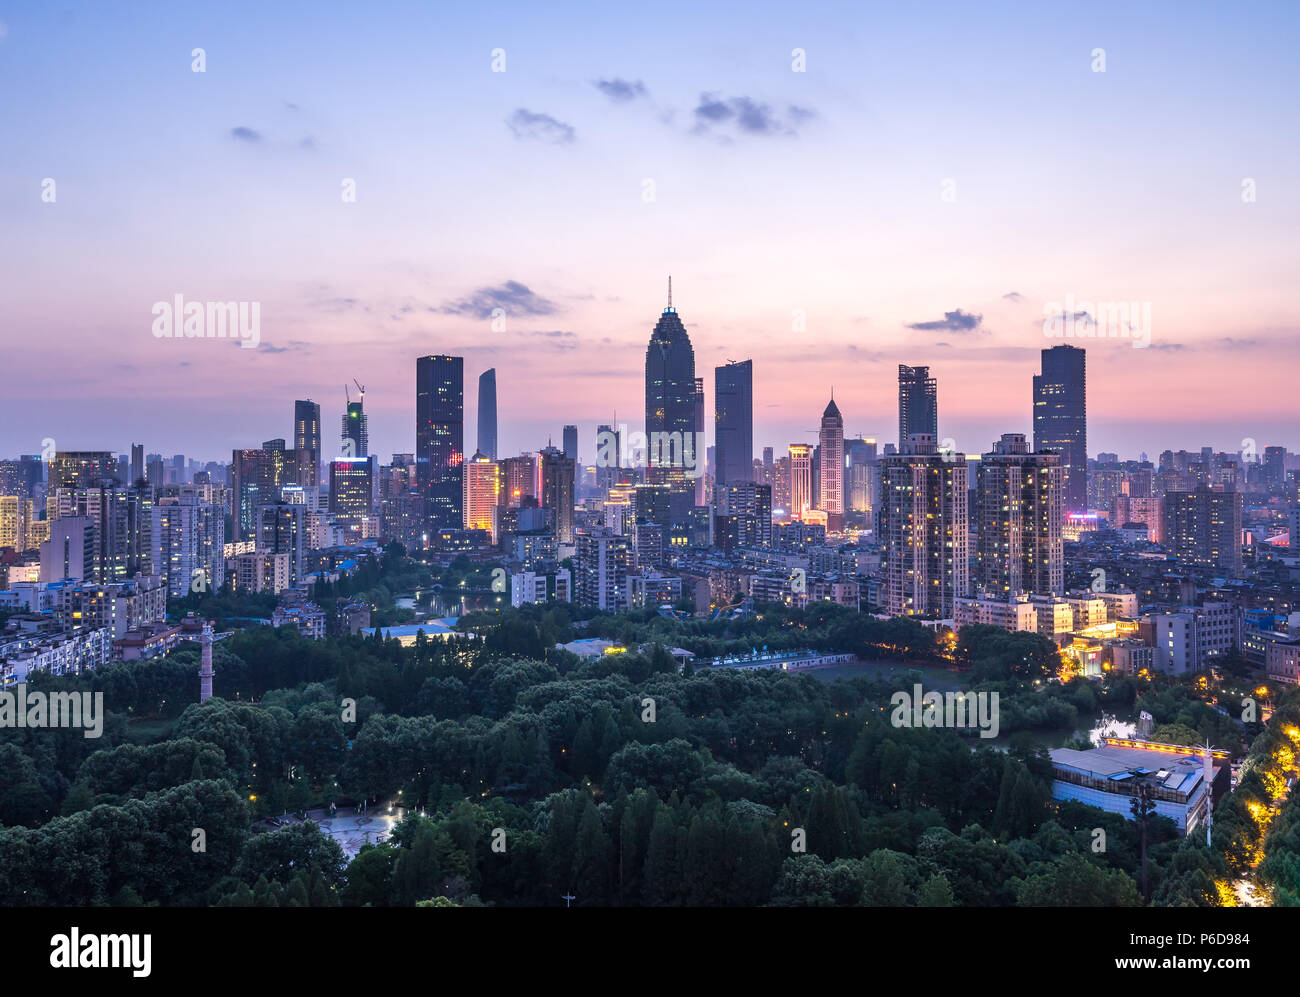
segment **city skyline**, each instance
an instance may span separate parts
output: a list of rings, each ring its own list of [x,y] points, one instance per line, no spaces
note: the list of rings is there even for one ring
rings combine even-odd
[[[10,234],[0,258],[12,279],[0,295],[14,368],[55,372],[65,390],[51,394],[33,377],[6,386],[24,418],[0,426],[0,452],[35,454],[46,437],[69,449],[145,447],[218,459],[229,449],[288,434],[283,397],[320,401],[332,425],[352,377],[365,384],[373,453],[410,452],[410,358],[431,353],[464,356],[467,374],[499,369],[499,453],[538,449],[565,424],[577,424],[587,461],[596,425],[629,417],[647,325],[661,305],[663,275],[676,274],[699,370],[753,359],[756,446],[810,439],[832,384],[850,434],[889,439],[895,366],[925,364],[944,386],[942,434],[973,453],[1007,432],[1031,432],[1028,380],[1044,345],[1044,309],[1071,301],[1149,304],[1151,344],[1137,353],[1130,338],[1091,340],[1090,445],[1128,457],[1172,447],[1300,444],[1285,406],[1286,367],[1273,361],[1295,336],[1287,295],[1290,234],[1299,220],[1296,143],[1285,98],[1298,80],[1287,40],[1297,12],[1262,4],[1251,16],[1179,9],[1179,30],[1157,16],[1119,20],[1090,5],[1083,35],[1067,10],[1026,19],[1027,4],[980,12],[939,4],[926,63],[909,60],[904,18],[825,5],[767,23],[727,24],[737,46],[719,59],[710,41],[723,15],[699,11],[697,30],[682,32],[674,8],[630,34],[622,17],[521,12],[508,29],[470,13],[439,15],[409,7],[410,37],[291,20],[299,48],[248,44],[245,32],[206,24],[202,6],[145,22],[96,12],[7,11],[0,84],[41,92],[43,114],[0,108],[12,150],[0,199]],[[150,334],[151,306],[176,296],[261,303],[261,344],[157,340]],[[264,38],[289,30],[290,14],[261,12]],[[147,137],[179,119],[186,126],[163,147]],[[1215,98],[1198,96],[1209,48]],[[1136,155],[1123,155],[1126,133],[1146,136]],[[204,73],[191,71],[193,48],[204,48]],[[431,87],[394,89],[404,74]],[[56,200],[42,200],[43,180],[56,182]],[[854,52],[870,39],[867,65]]]
[[[1111,910],[1106,928],[1029,957],[1092,981],[1138,968],[1249,971],[1285,957],[1212,912],[1229,907],[1300,907],[1300,445],[1293,377],[1295,233],[1300,230],[1300,4],[1296,0],[845,3],[474,5],[193,0],[184,3],[1,5],[0,333],[5,340],[0,465],[0,904],[22,911],[18,961],[184,981],[196,959],[194,909],[321,909],[352,940],[364,920],[391,950],[395,909],[575,909],[966,909],[965,953],[1005,952],[996,910]],[[1199,908],[1199,935],[1160,927],[1164,909]]]

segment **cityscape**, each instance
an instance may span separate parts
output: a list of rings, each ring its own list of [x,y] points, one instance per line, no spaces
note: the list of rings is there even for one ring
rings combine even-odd
[[[1186,210],[1220,233],[1221,273],[1159,194],[1134,214],[1131,195],[1010,138],[1011,151],[955,128],[970,149],[871,205],[894,168],[866,163],[858,192],[834,159],[859,148],[847,130],[873,121],[898,157],[928,160],[931,139],[900,122],[953,121],[930,82],[892,96],[876,72],[909,75],[889,52],[875,69],[853,68],[845,55],[868,29],[917,47],[926,36],[894,11],[835,37],[833,4],[794,33],[769,25],[739,29],[747,43],[712,67],[699,48],[722,36],[718,13],[702,18],[666,65],[694,81],[682,92],[648,63],[617,15],[593,18],[590,50],[559,38],[579,15],[434,14],[400,5],[400,21],[470,45],[429,81],[466,154],[494,145],[476,171],[444,147],[430,160],[409,95],[358,112],[419,54],[388,34],[359,29],[353,66],[335,26],[306,30],[304,44],[340,60],[312,91],[306,55],[280,64],[220,30],[170,10],[154,26],[0,9],[0,82],[31,73],[64,122],[24,124],[3,201],[18,240],[5,253],[8,418],[0,429],[0,904],[8,908],[1214,908],[1300,906],[1300,441],[1288,296],[1278,290],[1294,256],[1295,129],[1225,157],[1227,136],[1278,125],[1271,95],[1237,121],[1196,96],[1147,92],[1188,47],[1224,37],[1223,99],[1250,89],[1259,64],[1294,84],[1295,12],[1272,4],[1255,12],[1276,28],[1255,50],[1236,49],[1232,11],[1168,9],[1171,38],[1103,8],[1084,38],[1056,14],[1015,37],[1074,46],[1023,106],[994,90],[1030,87],[1038,56],[1000,55],[964,106],[987,126],[1038,114],[1037,100],[1076,107],[1083,122],[1165,110],[1170,129],[1198,116],[1223,134],[1179,177]],[[226,121],[185,180],[163,150],[154,204],[97,204],[137,163],[137,137],[100,158],[59,130],[81,119],[102,72],[124,127],[165,113],[175,129]],[[997,39],[1021,4],[982,15],[945,3],[936,29],[959,77],[972,68],[949,34]],[[1200,968],[1191,934],[1171,967],[1159,921],[1124,921],[1134,968]],[[73,932],[52,936],[50,966],[148,968]],[[1203,936],[1206,969],[1250,968],[1248,940]],[[1077,221],[1130,212],[1133,248],[1108,248]],[[1071,212],[1054,240],[1036,213],[1044,182],[1058,179]],[[1004,157],[1028,154],[1021,198],[990,180]],[[74,73],[92,36],[123,48]],[[225,203],[242,235],[202,236]],[[140,82],[117,76],[120,60],[143,57]],[[193,241],[164,224],[193,212]],[[140,87],[166,79],[151,111]],[[276,8],[248,18],[281,31]]]

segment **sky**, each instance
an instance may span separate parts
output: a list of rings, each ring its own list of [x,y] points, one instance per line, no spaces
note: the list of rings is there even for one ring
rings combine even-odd
[[[365,385],[373,454],[413,451],[415,357],[435,352],[465,356],[466,449],[473,453],[478,373],[497,369],[500,455],[539,448],[576,422],[582,458],[593,460],[597,423],[643,424],[644,347],[665,301],[668,275],[713,409],[713,368],[729,360],[754,360],[755,449],[812,440],[832,388],[848,434],[895,441],[898,363],[929,365],[939,384],[939,435],[976,454],[1005,432],[1031,432],[1031,386],[1041,348],[1066,341],[1088,348],[1089,453],[1284,445],[1298,450],[1295,269],[1299,206],[1297,3],[667,3],[654,4],[0,3],[0,454],[130,447],[211,460],[291,433],[294,398],[320,401],[329,450],[353,379]],[[260,344],[154,336],[154,305],[182,299],[258,303]],[[1047,338],[1044,317],[1098,307],[1123,302],[1151,318],[1089,341]]]

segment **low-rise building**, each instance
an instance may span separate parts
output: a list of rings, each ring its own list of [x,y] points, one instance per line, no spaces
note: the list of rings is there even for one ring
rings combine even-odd
[[[0,681],[6,687],[24,682],[32,672],[43,671],[56,675],[76,675],[108,663],[111,659],[113,644],[111,630],[106,627],[92,628],[77,628],[64,631],[27,633],[0,639]]]
[[[954,620],[957,628],[973,625],[991,625],[1011,631],[1037,632],[1037,612],[1034,604],[1026,598],[1015,598],[1005,599],[981,595],[973,597],[958,597],[954,599]]]
[[[1150,614],[1149,619],[1153,628],[1154,667],[1158,670],[1174,674],[1183,674],[1207,670],[1234,648],[1234,621],[1231,604],[1208,602],[1201,606],[1186,606],[1175,612]]]
[[[1300,639],[1295,639],[1284,642],[1280,641],[1269,644],[1267,649],[1266,668],[1269,681],[1300,684]]]
[[[674,605],[682,596],[682,582],[679,577],[666,575],[660,572],[648,568],[628,575],[629,602],[632,608],[638,609],[660,605]]]
[[[1216,800],[1229,789],[1229,762],[1227,752],[1216,751],[1209,757],[1205,749],[1108,738],[1104,746],[1085,751],[1063,748],[1050,751],[1053,773],[1052,794],[1054,799],[1078,801],[1132,819],[1131,803],[1142,785],[1149,787],[1157,815],[1172,819],[1180,835],[1186,835],[1202,824],[1206,814],[1207,800]]]

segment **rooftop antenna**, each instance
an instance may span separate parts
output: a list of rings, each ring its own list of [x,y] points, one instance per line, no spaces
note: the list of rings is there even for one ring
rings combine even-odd
[[[668,300],[667,304],[669,309],[673,308],[672,307],[672,295],[671,278],[671,275],[668,276]]]

